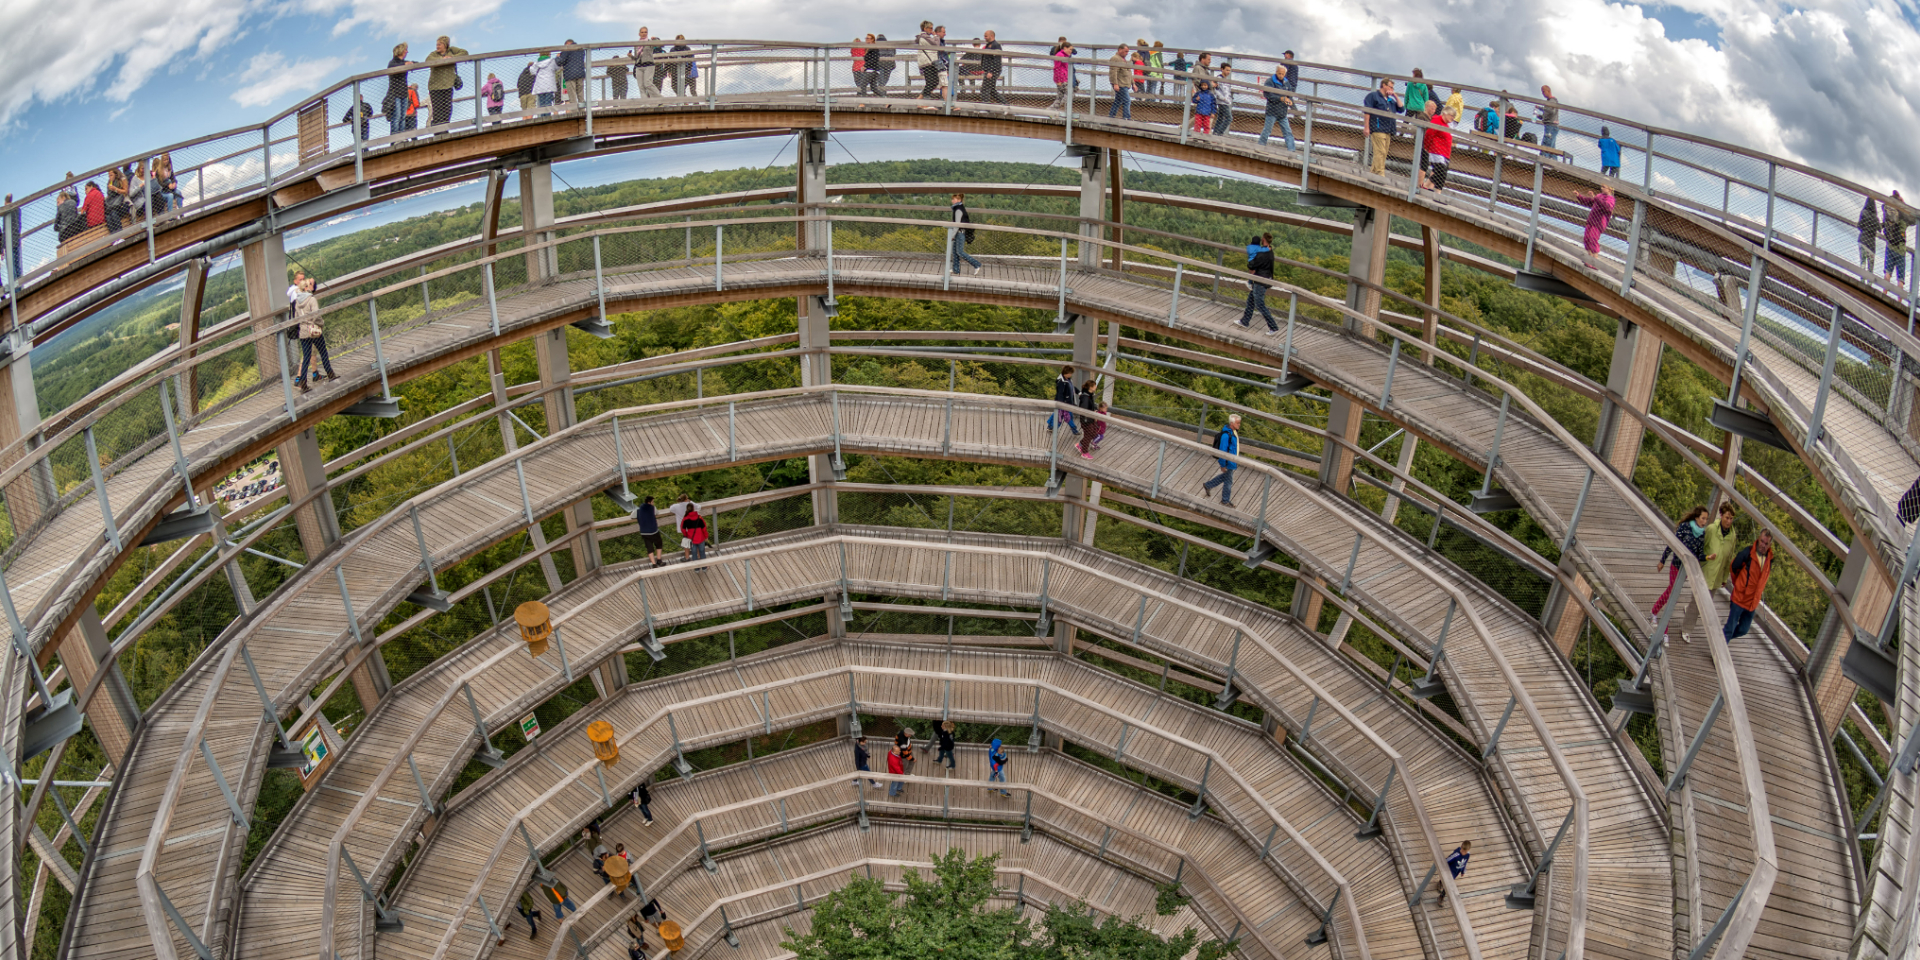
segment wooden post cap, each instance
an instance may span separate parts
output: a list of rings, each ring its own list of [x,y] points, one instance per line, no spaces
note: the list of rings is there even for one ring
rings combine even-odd
[[[658,932],[668,950],[675,953],[685,948],[685,942],[681,930],[677,923],[667,919],[659,925]]]

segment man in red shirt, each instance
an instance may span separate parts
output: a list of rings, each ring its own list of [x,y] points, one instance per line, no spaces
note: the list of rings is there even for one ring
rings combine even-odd
[[[1732,561],[1730,568],[1730,612],[1723,630],[1723,637],[1728,643],[1748,632],[1771,572],[1772,546],[1772,533],[1762,530],[1752,545],[1741,550]]]

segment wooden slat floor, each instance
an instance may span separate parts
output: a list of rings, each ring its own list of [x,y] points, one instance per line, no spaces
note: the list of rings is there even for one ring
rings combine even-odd
[[[1234,914],[1195,873],[1188,883],[1200,912],[1221,936],[1233,931],[1238,917],[1257,907],[1270,912],[1252,915],[1252,924],[1267,924],[1245,938],[1256,953],[1262,942],[1280,943],[1297,928],[1300,936],[1318,926],[1318,917],[1282,889],[1271,869],[1257,864],[1258,849],[1212,816],[1189,822],[1184,805],[1051,750],[1033,755],[1014,747],[1021,768],[1008,780],[1017,792],[1012,800],[972,787],[948,788],[916,783],[889,799],[884,788],[866,790],[868,816],[882,823],[887,815],[979,821],[1019,822],[1026,812],[1023,783],[1069,795],[1082,810],[1095,803],[1113,822],[1154,837],[1182,851],[1179,855],[1125,833],[1107,834],[1107,823],[1040,795],[1032,805],[1036,829],[1089,850],[1105,850],[1105,859],[1122,868],[1171,880],[1184,854],[1189,867],[1216,878],[1234,895],[1242,914]],[[603,821],[603,843],[626,843],[645,892],[672,904],[663,892],[703,869],[691,821],[698,820],[711,850],[725,851],[850,817],[859,810],[858,790],[843,780],[850,767],[850,742],[842,738],[653,786],[652,826],[626,805]],[[452,877],[404,877],[393,904],[411,926],[399,934],[379,934],[381,955],[413,956],[431,950],[481,865],[462,853],[480,839],[473,823],[456,821],[431,837],[420,853],[421,862],[459,864]],[[605,884],[591,872],[589,847],[578,845],[549,865],[581,905]],[[608,897],[596,906],[584,907],[574,929],[584,938],[636,911],[638,901]],[[741,803],[789,786],[832,777],[834,788],[714,817],[715,806]],[[490,953],[497,958],[544,957],[556,929],[544,924],[539,941],[528,940],[524,928]],[[474,910],[448,956],[471,956],[490,947],[484,919]],[[957,751],[955,776],[973,781],[986,778],[984,747],[968,744]],[[792,881],[772,860],[760,860],[757,874],[743,875],[750,889]],[[685,923],[711,908],[711,893],[667,911]],[[1094,892],[1095,909],[1132,910]],[[530,868],[519,862],[511,873],[522,883],[529,881]],[[774,900],[782,906],[794,902],[791,887]],[[908,854],[922,859],[946,850],[940,847]],[[501,884],[502,893],[516,895],[523,886]],[[729,916],[738,927],[741,908],[728,906]],[[824,869],[815,862],[799,876]],[[570,819],[582,823],[596,808]],[[809,881],[808,894],[823,884]]]
[[[1415,364],[1403,364],[1396,376],[1396,403],[1390,411],[1393,415],[1415,421],[1418,430],[1441,430],[1432,424],[1435,419],[1445,428],[1438,435],[1455,440],[1462,449],[1483,448],[1487,440],[1478,434],[1490,433],[1492,417],[1488,416],[1484,403],[1476,399],[1463,410],[1445,412],[1429,421],[1422,421],[1416,416],[1424,410],[1439,408],[1432,401],[1443,396],[1448,388],[1444,382],[1434,379]],[[1554,445],[1540,437],[1528,438],[1528,428],[1517,421],[1510,425],[1504,462],[1515,473],[1509,480],[1517,492],[1531,491],[1529,504],[1550,530],[1557,523],[1556,516],[1570,513],[1572,500],[1578,493],[1579,475],[1556,474],[1552,471],[1542,471],[1543,477],[1523,477],[1517,472],[1545,458],[1540,449],[1551,450]],[[275,639],[291,641],[275,649],[284,649],[286,657],[274,667],[280,671],[269,683],[277,698],[290,688],[289,677],[310,674],[320,669],[323,661],[315,653],[336,650],[344,634],[344,624],[328,623],[326,616],[339,620],[337,598],[325,597],[325,584],[318,584],[301,593],[303,597],[317,589],[320,593],[307,598],[307,608],[303,613],[301,631],[316,630],[315,622],[329,625],[319,633],[334,631],[329,638],[313,634],[295,637],[283,634]],[[1384,355],[1374,347],[1324,331],[1304,327],[1295,344],[1301,353],[1298,362],[1313,375],[1342,382],[1362,382],[1370,375],[1376,379],[1384,376]],[[1137,314],[1150,318],[1164,315],[1164,308],[1155,314],[1153,299],[1164,295],[1138,284],[1103,276],[1087,276],[1074,279],[1074,298],[1124,315]],[[1555,689],[1568,689],[1575,681],[1562,666],[1546,663],[1552,657],[1531,630],[1520,627],[1518,619],[1511,619],[1519,633],[1500,633],[1503,643],[1511,639],[1513,648],[1503,647],[1538,694]],[[539,297],[502,302],[502,326],[518,328],[537,321],[538,317],[564,312],[587,302],[593,296],[590,282],[563,281],[539,290]],[[1029,290],[1034,291],[1051,290],[1055,275],[1044,269],[1029,267],[1004,267],[990,265],[987,276],[955,278],[955,286],[976,292]],[[659,271],[642,275],[616,275],[609,278],[610,296],[624,297],[665,292],[685,286],[711,282],[711,276],[690,276],[698,271]],[[178,743],[165,744],[163,731],[171,727],[168,716],[175,713],[190,715],[192,710],[185,699],[170,695],[154,715],[154,732],[148,735],[156,742],[136,747],[136,762],[129,765],[130,782],[143,778],[140,768],[148,757],[165,757],[160,763],[169,769],[178,751]],[[738,285],[757,285],[769,287],[791,287],[797,276],[817,277],[817,271],[794,261],[772,261],[762,263],[742,264],[727,271],[729,282]],[[1192,330],[1196,339],[1234,340],[1245,335],[1236,328],[1229,328],[1222,322],[1230,317],[1231,308],[1190,299],[1183,311],[1183,328]],[[429,351],[440,351],[450,348],[447,335],[454,327],[464,322],[470,329],[484,329],[484,321],[476,328],[470,310],[466,316],[454,311],[444,318],[449,325],[428,335],[423,333],[412,355],[400,346],[389,346],[389,364],[399,367],[410,357],[418,357]],[[1478,710],[1482,727],[1489,726],[1484,715],[1492,711],[1496,716],[1506,699],[1504,685],[1494,682],[1490,672],[1485,674],[1486,684],[1476,685],[1463,661],[1457,668],[1468,682],[1463,692]],[[695,441],[710,448],[714,439],[707,428],[700,428],[705,437],[681,437],[653,448],[656,459],[647,459],[646,467],[657,468],[664,462],[683,468],[692,468],[696,459],[685,456],[686,447],[679,443]],[[404,577],[408,557],[412,552],[404,537],[394,537],[385,563],[367,571],[370,582],[384,586],[395,582],[394,576]],[[1620,522],[1628,519],[1623,512],[1610,517],[1591,502],[1582,529],[1590,546],[1605,545],[1604,537],[1625,525]],[[939,449],[939,436],[921,434],[913,444],[889,429],[884,444],[875,446],[876,452],[933,452]],[[1320,557],[1325,566],[1344,565],[1346,545],[1335,542],[1340,538],[1328,536],[1311,543],[1295,543],[1293,548]],[[1611,773],[1595,774],[1597,782],[1611,782],[1619,789],[1634,793],[1628,766],[1612,747],[1595,743],[1593,747],[1575,748],[1616,754]],[[447,516],[454,518],[452,524],[443,530],[429,532],[429,541],[437,555],[446,555],[445,546],[451,541],[466,539],[460,535],[472,513],[448,512]],[[372,371],[363,360],[343,359],[339,366],[345,379],[339,390],[364,390],[371,381]],[[1634,579],[1624,573],[1615,579],[1629,580],[1633,585],[1626,591],[1635,597],[1648,596],[1658,592],[1651,571],[1650,557],[1658,552],[1654,550],[1631,566],[1647,571]],[[509,515],[518,496],[509,479],[505,489],[494,489],[489,500],[473,502],[489,504],[486,512]],[[1591,717],[1579,723],[1585,729],[1569,731],[1572,735],[1555,734],[1556,740],[1565,743],[1588,743],[1603,739],[1597,717]],[[937,285],[938,281],[923,274],[917,285],[911,273],[888,273],[883,281],[893,289],[911,291]],[[188,818],[177,816],[172,836],[180,836],[216,825],[220,815],[215,805],[197,797],[194,802],[208,807],[208,816],[197,827],[184,829]],[[863,272],[878,268],[878,263],[863,264],[851,258],[844,262],[847,287],[859,286]],[[130,826],[122,836],[103,846],[108,853],[124,851],[131,836],[137,835],[144,841],[144,830]],[[245,699],[254,699],[249,686],[243,682],[236,686],[234,678],[230,678],[222,697],[244,695]],[[207,875],[202,863],[176,872],[190,886],[189,878]],[[1111,478],[1135,489],[1145,489],[1143,478],[1137,473],[1130,477],[1115,476]],[[1547,658],[1531,664],[1522,664],[1516,654],[1527,648],[1535,650],[1532,656]],[[1427,610],[1421,624],[1430,629],[1436,626],[1441,610]],[[262,394],[258,400],[269,411],[259,415],[270,422],[273,418],[271,411],[277,404]],[[1029,463],[1044,447],[1044,441],[1025,444]],[[1278,346],[1273,340],[1248,336],[1247,341],[1270,350]],[[817,409],[814,441],[829,429]],[[1397,594],[1388,601],[1412,609],[1420,607]],[[1001,449],[998,444],[989,442],[975,447],[983,454],[990,449],[998,453]],[[752,441],[742,432],[742,456],[753,455],[749,450]],[[162,770],[146,778],[163,785],[168,771]],[[760,453],[771,453],[782,444],[767,444],[763,438]],[[545,491],[535,491],[535,499],[546,509]],[[1803,812],[1812,826],[1818,827],[1820,817]],[[1792,775],[1803,776],[1815,768],[1796,768]],[[785,433],[792,429],[792,424],[779,424],[776,432]],[[234,714],[235,722],[246,723],[243,710]],[[244,751],[236,741],[233,757],[237,760]],[[104,935],[113,936],[112,920],[102,930]],[[1539,811],[1544,820],[1554,816],[1550,808]],[[1562,495],[1554,497],[1549,481],[1556,484]],[[193,445],[196,458],[206,444]],[[1115,460],[1118,454],[1103,455],[1102,461]],[[191,707],[198,707],[198,693],[191,698]],[[1644,828],[1650,836],[1654,831],[1650,820]],[[921,260],[915,269],[924,270],[927,262]],[[667,451],[676,451],[679,455],[669,457],[662,455]],[[603,463],[609,452],[593,459]],[[889,427],[899,426],[888,418],[884,424]],[[1310,526],[1289,526],[1293,529],[1310,530]],[[1790,717],[1794,712],[1788,704],[1783,706]],[[355,592],[356,606],[361,602],[361,593]],[[268,665],[262,663],[262,673],[270,673]],[[1540,482],[1523,484],[1518,481],[1532,479]],[[1583,707],[1572,715],[1591,712]],[[1117,289],[1100,290],[1102,283]],[[170,846],[168,860],[173,860],[174,850]],[[1377,559],[1369,556],[1362,559],[1371,563]],[[114,941],[124,945],[127,941],[122,937]],[[1632,545],[1619,548],[1631,552]],[[400,340],[397,333],[390,345]],[[83,894],[81,910],[88,896]],[[876,276],[873,281],[876,285],[882,281]],[[1375,573],[1384,568],[1375,564]],[[629,459],[643,459],[638,454]],[[189,899],[196,894],[184,893]],[[1652,899],[1665,900],[1664,895]],[[849,427],[849,439],[854,431]],[[956,427],[956,439],[961,428]],[[1534,687],[1535,682],[1546,686]]]
[[[1901,775],[1896,768],[1888,773],[1893,779],[1884,805],[1867,879],[1871,897],[1854,939],[1854,960],[1883,960],[1915,955],[1920,949],[1920,767],[1913,773]],[[1892,722],[1892,744],[1897,751],[1920,721],[1920,644],[1910,640],[1901,646],[1898,701],[1884,706]],[[1909,590],[1903,602],[1904,638],[1920,637],[1920,603]]]
[[[286,679],[298,669],[317,671],[330,650],[344,650],[348,634],[326,563],[306,572],[277,608],[255,619],[246,636],[270,634],[272,661],[260,664],[276,697],[293,688]],[[956,403],[956,454],[1010,462],[1044,463],[1046,446],[1040,420],[1030,409],[987,398],[960,398]],[[786,456],[827,450],[830,412],[821,397],[771,400],[743,407],[736,417],[736,437],[742,457],[777,451]],[[637,419],[623,426],[623,435],[636,437],[629,449],[630,472],[639,476],[721,462],[726,453],[723,441],[697,422],[702,414],[687,413]],[[205,891],[193,889],[192,878],[205,876],[209,858],[217,857],[224,810],[209,798],[215,792],[203,784],[188,792],[173,824],[159,875],[176,902],[205,897]],[[437,518],[450,515],[468,518],[463,539],[468,544],[483,543],[516,527],[516,518],[508,507],[514,496],[496,488],[510,483],[511,471],[495,471],[491,474],[475,473],[456,493],[435,497],[431,511],[423,511],[423,522],[430,530],[429,543],[436,556],[457,555],[461,550],[447,548],[453,536],[440,528]],[[943,401],[920,401],[921,415],[914,416],[895,399],[847,394],[842,409],[848,449],[879,452],[939,449],[939,436],[907,437],[894,428],[908,422],[930,431],[938,420],[929,414],[936,406],[944,413]],[[563,437],[540,449],[566,457],[569,464],[609,463],[601,477],[586,476],[576,468],[572,472],[529,470],[531,494],[542,513],[582,490],[612,478],[610,437],[583,432]],[[387,588],[385,597],[361,610],[358,605],[372,590],[354,594],[362,622],[373,622],[419,579],[401,526],[365,534],[372,569],[357,567],[359,550],[344,554],[349,570],[365,570],[365,576]],[[257,702],[245,680],[229,676],[214,726],[224,723],[239,731],[235,737],[214,737],[217,753],[221,743],[229,747],[222,766],[239,770],[243,749],[264,749],[263,730],[257,719]],[[1652,847],[1629,839],[1616,860],[1607,859],[1608,840],[1603,832],[1596,835],[1596,874],[1622,864],[1621,869],[1650,876],[1659,872],[1646,867]],[[102,860],[103,880],[111,869],[130,878],[138,857],[127,858],[145,839],[144,823],[115,824],[120,835],[104,849],[121,855]],[[1120,430],[1109,449],[1114,451],[1092,466],[1151,463],[1147,436]],[[1590,715],[1587,735],[1555,734],[1562,743],[1588,742],[1590,746],[1569,749],[1597,754],[1625,770],[1623,758],[1592,735],[1600,719]],[[1170,470],[1167,499],[1197,508],[1206,508],[1195,496],[1178,494],[1182,476],[1197,476],[1204,458],[1194,458]],[[1317,555],[1323,569],[1344,561],[1346,543],[1303,543],[1289,546],[1303,555]],[[715,599],[704,592],[688,598],[688,608],[708,616],[731,608],[738,598]],[[1556,782],[1550,791],[1542,780],[1538,788],[1559,798],[1542,806],[1541,797],[1528,793],[1523,799],[1543,822],[1556,817],[1551,804],[1565,802]],[[156,764],[151,771],[135,770],[129,777],[147,785],[140,795],[154,797],[166,781],[166,768]],[[1452,668],[1461,676],[1491,678],[1469,650],[1455,653]],[[127,948],[127,938],[116,936],[110,919],[99,928],[102,949]],[[1509,731],[1515,767],[1526,768],[1524,734]],[[1136,488],[1146,488],[1145,478],[1105,470],[1103,478]],[[1216,671],[1225,669],[1227,637],[1218,636],[1210,655]],[[1284,524],[1276,511],[1274,523],[1291,529],[1312,530],[1317,522],[1305,513]],[[1635,795],[1631,780],[1617,776],[1609,780],[1619,799]],[[1384,770],[1367,771],[1364,758],[1354,761],[1360,779],[1377,784]],[[1390,561],[1363,550],[1362,574]],[[565,493],[545,477],[570,475],[578,485]],[[1565,673],[1558,660],[1548,657],[1533,664]],[[1303,717],[1307,708],[1302,696],[1292,704],[1293,718]],[[473,529],[473,517],[493,518],[485,532]],[[1429,610],[1423,628],[1435,629],[1439,609]],[[859,433],[861,423],[872,423],[883,432],[878,435]],[[666,464],[654,459],[655,451],[674,451]],[[1192,643],[1167,643],[1171,650],[1195,649]],[[1490,718],[1476,720],[1483,735],[1491,729]],[[208,774],[195,763],[191,776],[206,780]],[[1665,899],[1665,891],[1651,891],[1650,899]],[[162,743],[157,726],[149,741]],[[657,603],[678,603],[680,599],[661,597]],[[1517,629],[1518,615],[1504,614]],[[1245,523],[1244,514],[1229,517]],[[486,507],[491,489],[493,507]],[[758,582],[769,582],[763,571]],[[350,586],[361,578],[349,576]],[[1253,667],[1241,667],[1251,676]]]
[[[1371,684],[1331,655],[1308,666],[1365,718],[1402,745],[1418,778],[1438,777],[1447,785],[1433,800],[1437,817],[1478,837],[1476,872],[1507,883],[1520,878],[1521,858],[1502,834],[1500,813],[1467,759],[1443,747],[1431,729],[1397,708],[1375,700]],[[247,879],[238,940],[244,953],[286,942],[278,932],[283,927],[310,932],[312,910],[289,912],[289,892],[312,886],[324,868],[324,846],[345,817],[350,799],[335,805],[310,798],[292,812]],[[429,706],[466,667],[517,641],[494,634],[475,642],[401,685],[350,741],[318,795],[355,795],[370,782]],[[735,609],[744,603],[737,591],[747,576],[742,564],[722,562],[710,575],[683,568],[649,581],[655,623],[665,625],[724,612],[715,595],[730,594]],[[754,600],[760,605],[814,597],[837,590],[837,555],[811,550],[754,562]],[[850,552],[849,576],[885,592],[937,593],[945,565],[921,551],[885,556],[870,550]],[[528,679],[525,663],[515,656],[471,683],[492,724],[504,724],[562,682],[550,669],[538,682]],[[631,640],[642,627],[637,598],[624,594],[563,627],[576,663]],[[380,872],[410,836],[418,797],[409,777],[399,776],[381,793],[386,803],[409,814],[383,830],[364,824],[349,837],[349,849],[365,870]],[[961,557],[948,584],[953,592],[986,599],[1038,595],[1040,571],[1035,563],[1015,574],[976,557]],[[436,749],[413,753],[431,790],[458,774],[471,728],[465,710],[446,714],[429,737]],[[1142,641],[1159,643],[1221,671],[1229,637],[1213,636],[1211,644],[1195,643],[1201,623],[1169,613],[1155,615]],[[1138,604],[1115,596],[1111,584],[1061,576],[1051,583],[1055,603],[1089,610]],[[1503,935],[1526,938],[1525,916],[1497,909],[1475,923],[1485,944],[1500,946]],[[1312,653],[1322,648],[1270,613],[1240,602],[1236,614],[1261,617],[1294,648]],[[1315,734],[1330,749],[1350,756],[1361,750],[1355,730],[1335,722]],[[602,577],[570,584],[553,602],[558,617],[604,586]],[[780,714],[792,723],[833,712],[818,705]],[[985,541],[1050,550],[1058,540],[1011,541],[1002,538]],[[1025,715],[1033,706],[1024,700],[1006,705],[1011,714]],[[1380,783],[1384,768],[1355,763]],[[901,582],[899,571],[916,571],[924,582]],[[1160,586],[1178,592],[1183,582],[1162,576]],[[1145,571],[1122,563],[1115,571],[1132,577]],[[844,686],[832,684],[834,702],[844,704]],[[805,535],[786,535],[770,542],[806,542]],[[1246,656],[1240,665],[1251,677],[1255,658]],[[1094,551],[1079,551],[1088,562],[1104,559]],[[256,901],[273,905],[268,913],[256,914]],[[682,737],[691,740],[686,719],[679,720]],[[514,698],[510,707],[497,706],[503,694]],[[362,740],[376,745],[370,754],[357,746]]]

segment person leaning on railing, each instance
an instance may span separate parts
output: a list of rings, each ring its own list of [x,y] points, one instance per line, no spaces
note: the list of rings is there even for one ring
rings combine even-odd
[[[631,73],[638,86],[638,96],[643,99],[659,96],[659,77],[655,62],[656,47],[650,42],[649,28],[642,27],[638,30],[636,43],[628,52],[628,57],[632,64]],[[625,95],[617,92],[616,96]]]
[[[1369,137],[1372,148],[1370,170],[1374,177],[1384,177],[1386,163],[1393,137],[1397,130],[1397,124],[1392,115],[1405,112],[1394,92],[1394,82],[1390,79],[1382,79],[1377,90],[1369,92],[1362,104],[1369,111],[1368,118]]]

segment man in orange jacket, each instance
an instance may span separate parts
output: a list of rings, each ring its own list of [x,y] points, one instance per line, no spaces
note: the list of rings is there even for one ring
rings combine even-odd
[[[1772,551],[1772,538],[1770,532],[1762,530],[1752,545],[1739,551],[1731,563],[1729,580],[1731,599],[1729,615],[1723,630],[1723,635],[1727,643],[1749,632],[1755,611],[1759,605],[1771,571]]]

